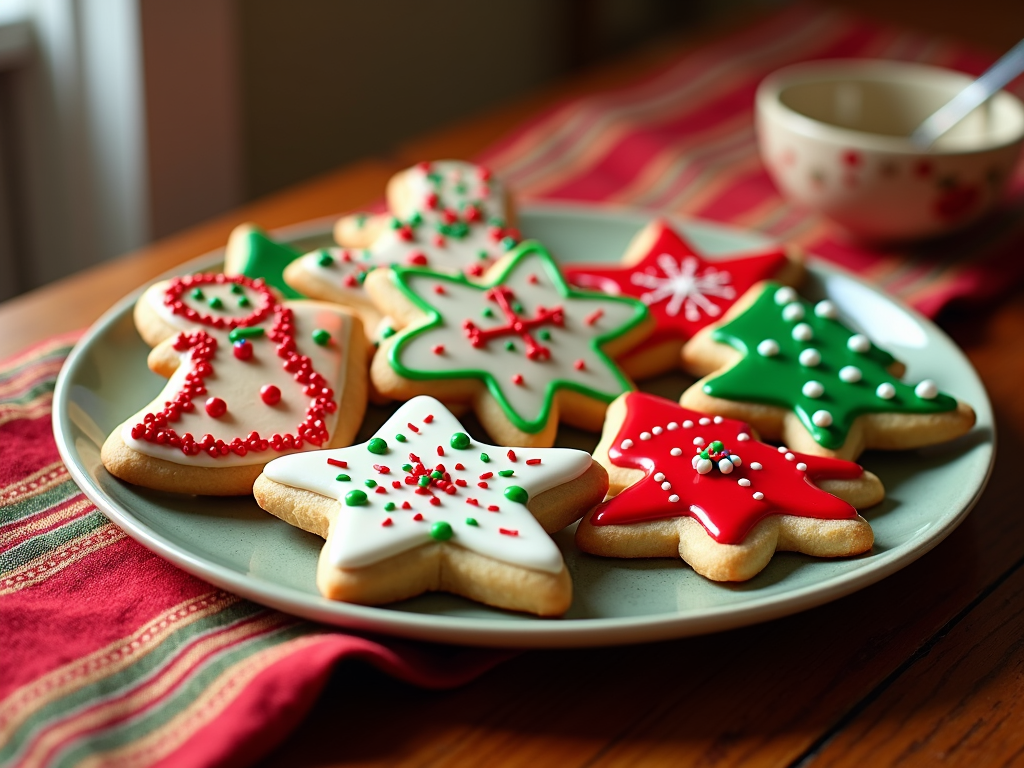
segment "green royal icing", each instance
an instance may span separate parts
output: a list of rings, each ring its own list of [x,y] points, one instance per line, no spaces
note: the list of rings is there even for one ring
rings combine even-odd
[[[266,284],[277,290],[286,299],[300,299],[305,297],[285,283],[283,276],[284,269],[301,255],[298,251],[275,241],[259,230],[252,230],[247,234],[245,242],[246,251],[238,270],[240,274],[253,279],[262,278]]]
[[[649,316],[646,305],[634,299],[574,290],[568,285],[549,253],[537,242],[524,242],[519,245],[503,270],[488,284],[472,283],[463,275],[454,276],[422,268],[393,266],[391,272],[393,282],[404,295],[427,315],[427,320],[404,332],[388,351],[390,366],[400,375],[408,379],[426,380],[478,378],[483,380],[509,420],[517,429],[530,433],[540,432],[547,423],[555,394],[561,388],[570,389],[608,404],[619,395],[636,389],[601,348],[603,344],[630,331]],[[430,304],[428,298],[419,295],[409,287],[405,278],[421,276],[459,283],[484,293],[503,282],[521,260],[535,255],[541,259],[541,267],[564,300],[601,298],[607,301],[625,304],[634,308],[630,321],[587,340],[597,358],[607,365],[619,386],[615,392],[604,392],[571,380],[559,379],[549,382],[543,394],[539,413],[534,420],[527,420],[513,408],[506,398],[502,389],[505,383],[497,380],[492,372],[478,368],[441,371],[408,368],[401,361],[402,351],[408,343],[424,332],[445,325],[445,319]]]
[[[796,302],[805,310],[801,319],[786,319],[783,315],[784,308],[774,298],[781,285],[770,283],[746,311],[712,332],[714,341],[730,345],[744,356],[729,370],[709,380],[703,387],[704,393],[721,399],[762,403],[792,410],[817,442],[825,448],[836,449],[842,446],[855,419],[866,413],[906,413],[925,414],[951,411],[957,407],[956,399],[941,393],[931,400],[918,397],[913,387],[902,383],[886,370],[896,359],[872,344],[867,352],[859,353],[847,347],[853,332],[837,320],[815,315],[815,303],[798,298]],[[822,362],[813,366],[801,365],[799,354],[806,349],[818,350]],[[863,374],[859,381],[851,383],[842,380],[838,373],[846,366],[854,366]],[[814,336],[805,342],[794,339],[793,330],[800,323],[808,324]],[[778,354],[771,356],[762,355],[756,347],[766,339],[778,343]],[[823,394],[816,398],[804,394],[804,386],[810,380],[823,385]],[[818,426],[811,420],[816,411],[827,411],[833,418],[830,426]],[[877,387],[884,383],[893,384],[895,396],[886,400],[876,394]]]

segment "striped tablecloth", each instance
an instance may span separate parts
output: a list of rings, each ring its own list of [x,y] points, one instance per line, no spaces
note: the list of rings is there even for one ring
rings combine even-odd
[[[420,686],[457,685],[501,660],[498,654],[355,636],[317,626],[250,603],[186,575],[127,538],[78,492],[58,457],[50,428],[51,389],[73,337],[55,339],[0,366],[0,765],[185,766],[246,765],[264,753],[303,717],[337,659],[355,655]],[[987,298],[1020,276],[1024,216],[1018,216],[1024,183],[1018,175],[1008,212],[953,240],[905,250],[871,251],[836,239],[828,225],[782,201],[756,156],[751,117],[755,87],[765,73],[790,62],[820,57],[865,56],[927,61],[978,73],[991,59],[919,34],[888,29],[837,13],[801,6],[723,41],[682,55],[662,72],[627,88],[564,104],[511,134],[483,158],[526,198],[611,202],[693,215],[761,229],[850,268],[933,314],[952,298]]]

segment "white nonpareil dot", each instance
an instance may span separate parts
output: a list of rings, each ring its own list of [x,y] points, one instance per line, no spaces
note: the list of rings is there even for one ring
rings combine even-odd
[[[676,494],[672,494],[668,497],[668,501],[672,503],[676,503],[678,502],[680,497]]]
[[[752,462],[749,467],[753,470],[760,470],[762,469],[762,465],[758,462]]]
[[[695,437],[693,440],[693,444],[696,446],[703,446],[705,441],[702,437]]]
[[[807,470],[807,466],[805,463],[801,462],[796,464],[796,468],[800,471],[805,471]]]
[[[667,427],[668,430],[671,431],[678,429],[679,425],[678,423],[673,421],[668,424]]]
[[[622,440],[620,445],[622,449],[627,450],[633,447],[634,443],[630,438]]]
[[[663,473],[659,472],[655,474],[654,474],[653,478],[656,482],[660,482],[659,483],[664,481],[666,476]]]
[[[641,432],[639,436],[640,440],[645,441],[650,440],[652,436],[650,432],[644,431],[645,432]]]
[[[683,427],[688,429],[693,427],[694,425],[693,421],[689,420],[685,420],[683,423]]]
[[[735,454],[731,454],[729,457],[730,462],[735,466],[738,467],[742,465],[742,461],[739,455]]]
[[[783,454],[787,452],[788,448],[785,446],[780,446],[776,448],[778,452]]]
[[[824,386],[819,382],[811,379],[804,384],[801,390],[803,395],[807,397],[816,399],[821,397],[824,393]]]
[[[797,298],[797,293],[793,288],[787,286],[779,288],[775,293],[774,296],[775,303],[781,306],[788,304],[796,300]]]
[[[693,463],[693,466],[699,474],[704,475],[709,473],[713,469],[713,465],[712,461],[708,459],[704,459],[697,455]]]
[[[811,340],[814,336],[812,327],[806,323],[799,323],[793,328],[792,335],[794,340],[806,342]]]
[[[748,487],[751,485],[751,481],[749,479],[745,478],[741,478],[738,480],[738,484],[742,487]]]
[[[829,427],[833,422],[833,418],[830,412],[826,410],[818,410],[813,413],[811,419],[813,424],[819,427]]]
[[[716,416],[712,419],[715,424],[719,424],[723,423],[724,419],[720,416]]]
[[[795,460],[795,456],[792,452],[787,452],[784,457],[786,460],[791,461]]]
[[[871,346],[870,340],[865,336],[861,334],[854,334],[847,340],[847,347],[852,351],[863,354],[869,351]]]
[[[856,383],[860,381],[862,377],[862,372],[857,366],[847,365],[840,369],[838,373],[840,379],[846,383]]]
[[[741,442],[749,441],[750,435],[744,432],[737,435],[737,440]]]
[[[813,348],[807,348],[802,351],[798,357],[799,363],[806,367],[814,367],[820,365],[822,358],[820,352]]]
[[[671,487],[671,483],[666,481],[661,484],[661,486],[662,490],[666,491],[671,490],[672,486]]]
[[[774,339],[764,339],[757,346],[757,351],[761,356],[770,357],[777,355],[780,350],[779,344]]]
[[[895,396],[896,390],[893,384],[885,381],[876,388],[876,394],[880,399],[890,400]]]
[[[679,447],[675,447],[670,450],[670,455],[674,456],[678,456],[682,455],[682,451]]]
[[[755,492],[752,497],[756,500],[763,500],[764,496],[764,494],[760,492]]]
[[[708,418],[706,417],[699,419],[699,424],[703,426],[709,425],[712,421]]]
[[[801,320],[805,317],[805,311],[803,306],[798,303],[791,303],[784,307],[782,314],[784,320],[794,322]]]
[[[659,435],[663,433],[663,428],[659,426],[654,426],[651,431],[655,435]]]
[[[724,474],[728,474],[732,472],[734,468],[734,466],[728,458],[723,458],[718,464],[719,470]]]
[[[921,381],[915,388],[915,395],[920,398],[929,400],[935,398],[939,393],[938,387],[934,381],[927,379]]]
[[[814,309],[815,315],[822,318],[830,319],[834,319],[839,315],[836,307],[830,300],[824,300],[817,303]]]

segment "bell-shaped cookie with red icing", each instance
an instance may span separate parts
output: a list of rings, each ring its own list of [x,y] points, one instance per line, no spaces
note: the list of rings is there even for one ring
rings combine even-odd
[[[797,453],[760,442],[752,428],[743,422],[686,409],[669,400],[642,393],[629,393],[617,399],[609,408],[605,430],[594,456],[609,472],[611,498],[593,509],[577,527],[576,542],[584,551],[602,556],[627,558],[680,557],[703,576],[716,581],[741,581],[753,577],[766,566],[776,551],[795,551],[819,557],[851,556],[869,551],[873,543],[872,529],[856,511],[880,502],[885,494],[879,479],[852,462]]]
[[[310,301],[284,301],[260,279],[224,274],[195,274],[158,282],[146,290],[135,306],[135,325],[150,347],[149,368],[169,379],[152,401],[114,430],[102,446],[102,462],[112,474],[131,483],[160,490],[197,494],[230,495],[247,494],[266,463],[277,456],[312,449],[348,445],[355,436],[365,411],[367,392],[367,355],[360,320],[336,305]]]

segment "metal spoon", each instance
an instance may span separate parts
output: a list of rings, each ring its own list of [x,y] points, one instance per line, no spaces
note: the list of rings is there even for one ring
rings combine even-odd
[[[966,117],[969,113],[986,101],[1016,77],[1024,71],[1024,40],[1021,40],[1009,51],[979,77],[922,122],[909,136],[911,143],[921,150],[928,150],[937,139]]]

